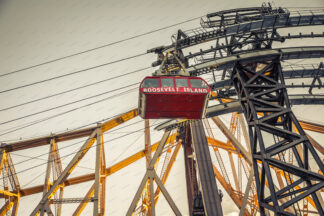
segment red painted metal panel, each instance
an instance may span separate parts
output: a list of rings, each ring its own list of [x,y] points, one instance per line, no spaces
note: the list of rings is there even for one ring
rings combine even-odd
[[[174,85],[173,87],[161,87],[161,78],[168,78],[173,79],[175,84],[175,79],[179,79],[178,77],[146,77],[142,82],[140,88],[140,92],[145,95],[145,99],[143,104],[139,104],[141,105],[144,112],[141,116],[146,119],[173,118],[196,119],[201,119],[204,112],[205,104],[208,100],[208,96],[210,89],[206,82],[202,79],[198,77],[180,77],[180,79],[190,80],[190,79],[201,80],[204,82],[205,87],[197,88],[191,88],[190,82],[188,82],[188,87],[177,87]],[[142,84],[145,79],[155,79],[155,87],[147,86],[144,88],[142,88]]]

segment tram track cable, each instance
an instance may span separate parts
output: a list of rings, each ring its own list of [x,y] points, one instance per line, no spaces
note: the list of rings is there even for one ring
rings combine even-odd
[[[204,16],[200,16],[198,17],[192,18],[187,20],[170,25],[166,26],[143,33],[126,38],[113,42],[99,46],[89,49],[75,53],[61,57],[47,61],[37,64],[19,69],[9,72],[2,74],[0,74],[0,78],[6,76],[14,74],[31,69],[48,64],[60,61],[69,58],[77,56],[82,54],[87,53],[104,48],[121,43],[144,36],[161,31],[182,24],[193,21],[197,19],[199,19]]]
[[[118,94],[113,95],[106,98],[101,99],[88,104],[65,111],[51,116],[41,119],[35,121],[27,125],[11,130],[0,134],[0,136],[1,136],[17,131],[34,125],[48,120],[51,119],[55,118],[59,116],[65,115],[65,114],[73,112],[78,110],[95,104],[109,100],[115,97],[119,96],[123,94],[126,94],[130,92],[139,89],[136,87]]]
[[[53,97],[57,96],[71,92],[82,89],[88,87],[98,84],[99,84],[116,79],[122,77],[136,73],[153,68],[151,67],[147,67],[139,69],[130,72],[109,78],[95,82],[85,85],[75,88],[64,91],[50,95],[40,98],[33,100],[32,100],[19,104],[4,108],[0,109],[0,112],[9,110],[15,108],[25,105],[29,104],[43,100]]]
[[[86,124],[79,126],[75,128],[66,130],[58,131],[57,130],[56,134],[62,133],[71,132],[84,128],[88,126],[95,125],[104,121],[106,121],[111,120],[111,119],[116,117],[121,114],[117,114],[117,115],[111,117],[105,118],[101,120],[96,121]],[[35,139],[40,138],[46,136],[48,136],[48,133],[44,134],[35,136],[29,137],[24,138],[24,140]],[[22,140],[22,138],[18,139],[10,140],[4,140],[0,142],[4,143],[14,143]],[[9,129],[7,129],[0,131],[1,132],[10,130],[20,127],[18,126]],[[19,148],[18,149],[19,151]]]
[[[22,126],[22,125],[14,127],[7,129],[0,130],[0,132],[11,130],[13,131],[11,131],[4,133],[0,134],[0,136],[16,131],[33,125],[47,120],[52,118],[53,117],[59,116],[60,114],[56,115],[55,115],[48,118],[48,117],[41,119],[35,120],[37,121],[30,122]],[[128,90],[121,93],[117,95],[112,95],[111,98],[106,98],[107,100],[119,95],[126,94],[136,89],[137,88],[133,88],[133,89]],[[98,100],[100,101],[98,101],[93,103],[101,102],[101,100]],[[133,85],[140,84],[138,83],[134,83]],[[61,114],[65,114],[65,112],[64,112]],[[94,103],[89,104],[91,105]],[[125,87],[124,85],[123,87]],[[14,130],[12,130],[13,128]],[[16,129],[17,128],[19,129]]]
[[[117,63],[134,58],[142,56],[148,54],[146,53],[143,53],[127,57],[120,59],[112,61],[98,65],[90,67],[72,72],[57,76],[42,80],[27,84],[11,88],[4,90],[0,90],[0,94],[1,94],[24,88],[36,85],[54,80],[81,73],[98,68],[112,64]]]
[[[34,113],[23,116],[17,118],[2,122],[0,122],[0,125],[2,125],[20,120],[31,117],[37,115],[54,110],[67,106],[77,103],[87,100],[102,96],[116,91],[121,90],[125,88],[134,86],[139,84],[138,82],[129,85],[118,88],[108,91],[103,92],[95,95],[84,98],[67,103],[54,107],[36,112]]]

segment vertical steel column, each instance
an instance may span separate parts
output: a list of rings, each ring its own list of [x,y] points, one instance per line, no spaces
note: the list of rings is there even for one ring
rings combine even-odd
[[[93,215],[96,216],[100,214],[100,183],[101,165],[101,152],[102,148],[101,141],[101,127],[99,124],[96,131],[97,136],[96,151],[96,156],[95,173],[94,192],[94,200]]]
[[[100,213],[102,216],[105,215],[105,209],[106,191],[106,181],[107,177],[105,172],[106,170],[106,162],[104,145],[103,134],[101,131],[100,143],[101,141],[101,147],[100,164],[101,167],[100,172],[100,198]]]
[[[11,216],[17,216],[18,214],[18,210],[20,199],[20,197],[18,197],[14,202],[14,204],[12,208],[12,211]]]
[[[324,176],[310,170],[309,163],[309,156],[313,157],[315,163],[320,170],[324,171],[324,166],[322,162],[304,132],[296,118],[291,110],[289,101],[281,68],[280,60],[278,58],[268,61],[263,61],[259,63],[242,63],[238,62],[233,69],[232,77],[234,85],[241,103],[246,119],[248,123],[254,173],[256,181],[260,211],[261,215],[265,215],[266,209],[272,212],[276,215],[295,215],[286,210],[308,196],[312,196],[318,212],[320,215],[324,215],[323,209],[315,192],[324,187]],[[295,178],[292,183],[279,190],[275,186],[270,168],[270,166],[280,169],[289,176],[294,174]],[[294,158],[298,165],[290,164],[278,158],[288,149],[293,149]],[[266,179],[269,186],[270,196],[267,195],[265,188]],[[297,147],[303,149],[303,158],[298,154]],[[261,172],[258,170],[258,162],[261,162]],[[293,131],[293,125],[296,125],[297,133]],[[306,187],[302,186],[305,181]],[[299,190],[294,189],[299,186]]]
[[[154,176],[150,176],[148,180],[150,188],[150,192],[149,190],[150,196],[149,195],[150,199],[150,209],[149,213],[150,211],[149,215],[154,216],[155,216],[155,208],[154,193],[153,177]]]
[[[205,215],[210,216],[219,216],[223,215],[222,211],[221,202],[217,187],[211,158],[208,144],[203,125],[201,120],[197,120],[190,123],[192,139],[193,144],[195,153],[198,172],[200,182],[203,201],[204,205]]]
[[[50,185],[50,180],[51,172],[53,161],[53,155],[52,151],[53,149],[53,145],[54,139],[52,138],[50,142],[48,157],[47,166],[45,177],[45,179],[43,191],[43,197],[49,189]],[[43,203],[43,205],[41,208],[40,212],[40,216],[44,216],[46,212],[48,214],[53,214],[49,206],[48,199],[47,202]],[[49,211],[51,212],[48,212]]]
[[[59,152],[58,146],[56,141],[54,140],[56,139],[51,139],[53,140],[52,147],[52,153],[53,163],[54,167],[53,168],[55,171],[55,175],[53,176],[54,180],[55,181],[61,174],[63,170],[63,169]],[[58,203],[57,205],[56,203],[56,214],[57,216],[61,216],[62,207],[62,203]],[[63,198],[64,187],[60,187],[59,192],[59,199],[62,200]]]
[[[46,168],[45,181],[43,190],[43,194],[44,196],[49,189],[50,187],[50,182],[51,172],[53,172],[53,183],[62,172],[62,166],[59,153],[57,144],[55,140],[55,138],[51,138],[48,156],[47,169]],[[50,207],[48,202],[44,203],[40,211],[40,216],[42,216],[46,213],[49,214],[53,214]],[[57,205],[57,216],[61,216],[61,203],[60,203],[58,204]],[[60,187],[59,198],[60,199],[64,198],[63,197],[63,188],[65,187]]]
[[[1,149],[0,152],[0,176],[2,170],[2,178],[4,183],[3,188],[4,186],[4,190],[0,190],[0,194],[5,198],[4,203],[4,204],[0,209],[0,215],[9,215],[11,209],[11,216],[16,216],[17,214],[20,198],[20,186],[16,172],[9,152],[7,152],[3,149]],[[13,191],[15,192],[9,192],[11,191],[9,190]],[[9,186],[11,186],[11,190],[10,188]]]
[[[196,172],[196,166],[195,161],[193,157],[193,151],[191,139],[190,126],[188,125],[189,126],[179,128],[178,130],[182,132],[182,136],[181,139],[183,139],[182,143],[184,151],[184,155],[185,171],[186,177],[187,195],[189,211],[189,215],[193,215],[193,208],[194,196],[196,196],[199,194],[198,183]]]
[[[146,186],[146,193],[147,203],[149,203],[147,211],[147,216],[149,216],[154,215],[155,209],[151,209],[154,208],[155,202],[151,202],[154,201],[154,196],[153,179],[150,178]],[[149,120],[145,120],[145,131],[144,129],[145,137],[145,152],[146,164],[146,168],[148,168],[150,160],[151,160],[151,146],[150,131],[150,127]]]

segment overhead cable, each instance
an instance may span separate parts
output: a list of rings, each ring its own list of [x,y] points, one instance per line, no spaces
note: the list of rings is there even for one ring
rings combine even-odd
[[[36,156],[30,157],[32,156],[28,156],[28,159],[20,161],[14,164],[11,165],[16,166],[18,165],[29,161],[35,159],[42,159],[41,156],[49,155],[48,154],[48,152],[47,152],[40,154]],[[61,149],[57,149],[51,152],[55,153],[57,151],[62,151],[60,150],[68,148],[70,147],[81,143],[86,141],[89,138],[86,138],[68,145],[65,145],[60,148]],[[138,121],[133,123],[126,126],[120,127],[112,131],[108,131],[105,133],[107,133],[120,130],[136,124],[140,122],[142,122],[142,120],[140,120]],[[23,155],[11,152],[10,154],[19,156],[23,157],[27,157],[24,155]],[[120,114],[116,115],[114,116],[116,117],[120,115]],[[19,146],[18,148],[15,150],[19,150]]]
[[[127,60],[141,56],[148,54],[146,53],[142,53],[136,55],[120,59],[102,64],[94,66],[76,71],[53,77],[46,79],[23,85],[8,89],[0,91],[0,94],[28,87],[47,82],[65,77],[77,74],[101,67],[112,64],[117,63],[122,61]]]
[[[91,96],[77,100],[67,103],[54,107],[36,112],[34,113],[23,116],[17,118],[2,122],[0,122],[0,125],[2,125],[20,120],[30,117],[47,112],[57,109],[67,106],[77,103],[94,98],[107,94],[123,89],[129,87],[140,84],[138,83],[134,83],[132,84],[118,88],[104,92]]]
[[[190,19],[180,22],[167,26],[153,30],[140,34],[136,35],[123,39],[113,42],[106,44],[93,48],[82,51],[72,54],[61,57],[47,61],[37,64],[19,69],[9,72],[0,75],[0,77],[2,77],[7,76],[13,74],[41,66],[55,62],[86,53],[101,49],[107,47],[117,44],[127,41],[144,36],[150,34],[164,30],[182,24],[201,18],[203,16],[201,16],[194,18]]]
[[[122,92],[117,95],[113,95],[103,99],[101,99],[97,101],[74,108],[57,114],[41,119],[35,121],[27,125],[25,125],[21,127],[5,132],[0,134],[0,136],[2,136],[19,130],[24,129],[31,126],[48,120],[51,119],[67,114],[89,106],[105,101],[113,98],[117,96],[119,96],[123,94],[126,94],[134,90],[135,90],[139,89],[137,87],[126,91]]]
[[[4,108],[0,109],[0,112],[3,111],[9,110],[15,108],[25,105],[40,101],[46,99],[57,96],[67,93],[82,89],[88,87],[102,83],[115,79],[136,73],[152,68],[150,67],[146,67],[144,68],[138,69],[130,72],[113,77],[102,80],[92,83],[75,88],[64,91],[50,95],[40,98],[32,100],[19,104]]]

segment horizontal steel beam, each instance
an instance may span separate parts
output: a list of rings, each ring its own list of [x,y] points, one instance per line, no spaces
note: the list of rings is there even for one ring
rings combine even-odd
[[[220,70],[233,68],[236,62],[240,61],[242,64],[247,63],[262,61],[266,61],[271,60],[279,56],[281,60],[297,59],[304,58],[317,58],[324,57],[324,46],[314,46],[312,47],[299,47],[271,49],[252,51],[244,53],[240,53],[239,55],[234,55],[209,61],[209,62],[200,63],[193,66],[188,67],[187,70],[191,75],[198,75],[208,73],[212,70],[216,69]]]
[[[318,69],[319,65],[310,65],[313,67],[308,67],[308,66],[303,68],[302,66],[298,67],[284,67],[283,70],[283,75],[285,79],[307,78],[313,78],[314,76],[323,77],[324,77],[324,68],[319,68]],[[211,84],[209,84],[212,89],[218,89],[222,88],[231,87],[232,85],[232,81],[231,79],[227,79],[225,80],[219,81],[215,83]]]
[[[248,35],[252,32],[256,32],[261,31],[266,29],[298,27],[306,26],[323,25],[324,23],[324,11],[314,11],[310,10],[305,14],[285,14],[284,16],[280,16],[277,14],[266,16],[259,20],[240,23],[233,25],[227,26],[223,29],[216,29],[214,28],[208,31],[206,28],[197,28],[193,30],[183,31],[188,36],[175,42],[170,45],[166,46],[161,46],[154,49],[148,50],[148,52],[154,52],[157,50],[165,52],[169,52],[174,50],[175,48],[180,49],[186,48],[195,45],[214,40],[232,36],[243,35]],[[173,38],[177,38],[174,34]]]
[[[320,104],[324,104],[324,95],[289,95],[289,99],[292,105],[299,105],[303,104],[308,105]]]
[[[49,204],[64,204],[79,203],[90,202],[94,202],[95,199],[92,197],[88,198],[69,198],[57,199],[53,199],[49,200]]]
[[[230,102],[216,105],[208,107],[206,115],[206,117],[211,117],[225,114],[235,112],[242,112],[241,106],[239,101],[233,101],[235,102]],[[306,104],[309,105],[320,104],[324,104],[324,95],[290,95],[289,98],[291,104],[294,105]]]
[[[56,142],[61,142],[75,139],[90,136],[93,131],[98,127],[96,126],[92,127],[91,127],[83,129],[66,132],[58,134],[51,134],[51,135],[29,140],[15,142],[6,144],[7,143],[2,143],[0,149],[4,149],[8,152],[10,152],[27,149],[41,146],[50,144],[51,139],[55,139]],[[104,132],[128,120],[128,119],[136,117],[138,115],[137,110],[138,109],[133,109],[110,120],[102,124],[102,131]]]
[[[314,123],[302,120],[299,120],[299,122],[303,129],[306,130],[320,133],[324,133],[324,125],[318,124],[319,123]],[[324,151],[321,151],[322,154],[324,154]],[[324,148],[323,146],[322,148]],[[315,143],[315,140],[314,141]]]
[[[252,12],[250,11],[256,12],[261,11],[262,7],[250,7],[248,8],[240,8],[224,10],[220,11],[207,14],[206,17],[209,18],[216,16],[221,16],[225,14],[233,13],[244,12]]]
[[[227,56],[226,55],[226,50],[233,47],[241,47],[256,44],[254,43],[268,42],[272,41],[273,42],[279,42],[283,43],[286,40],[294,39],[311,38],[323,38],[324,36],[324,32],[319,34],[309,33],[310,34],[301,33],[292,35],[290,34],[282,36],[279,35],[275,37],[271,38],[270,36],[268,37],[259,38],[247,40],[241,41],[243,42],[235,41],[234,42],[227,44],[222,44],[215,47],[213,47],[213,46],[208,49],[202,50],[202,48],[199,52],[191,53],[191,52],[187,55],[184,58],[188,60],[191,58],[193,58],[205,55],[219,51],[223,50],[224,51],[223,55]],[[236,50],[235,53],[236,54],[243,52],[246,52],[246,50]],[[271,31],[264,31],[264,34],[269,34],[269,35],[273,34],[271,29]],[[207,58],[200,59],[204,61],[212,60],[207,57]]]
[[[11,152],[21,150],[37,147],[50,144],[50,140],[54,138],[57,142],[61,142],[79,138],[90,136],[92,132],[97,128],[95,127],[90,127],[92,128],[87,128],[79,130],[66,132],[66,133],[57,134],[57,135],[46,136],[39,138],[22,141],[20,141],[8,144],[2,144],[1,148],[5,148],[7,152]]]

